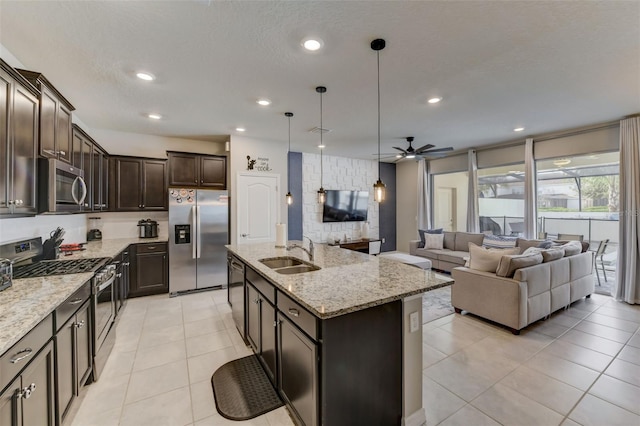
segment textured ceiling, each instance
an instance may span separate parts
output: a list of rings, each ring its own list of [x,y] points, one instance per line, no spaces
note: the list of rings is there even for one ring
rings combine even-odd
[[[373,38],[385,38],[388,46],[380,53],[383,152],[406,144],[403,137],[415,135],[415,148],[427,143],[459,149],[522,138],[511,129],[524,125],[526,134],[538,134],[612,120],[640,111],[640,2],[500,1],[331,2],[327,1],[252,2],[180,1],[147,2],[83,1],[0,1],[0,42],[29,69],[43,72],[74,105],[78,115],[88,126],[122,131],[213,140],[219,135],[235,134],[236,126],[247,127],[246,136],[287,141],[286,111],[294,112],[291,125],[292,149],[317,153],[318,135],[308,131],[319,124],[319,96],[313,88],[325,84],[323,125],[333,131],[324,135],[326,154],[370,158],[376,150],[377,130],[376,97],[376,54],[368,47]],[[304,52],[299,42],[311,34],[324,40],[324,50],[314,54]],[[149,84],[133,77],[140,68],[156,74],[157,80]],[[273,105],[267,108],[256,105],[257,97],[271,98]],[[165,118],[152,123],[144,114],[159,111]],[[425,101],[436,94],[445,100],[433,106]]]

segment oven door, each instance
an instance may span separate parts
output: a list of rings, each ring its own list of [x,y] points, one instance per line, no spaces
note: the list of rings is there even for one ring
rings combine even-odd
[[[115,311],[116,307],[115,296],[113,285],[115,281],[115,273],[109,280],[101,284],[95,288],[94,304],[95,326],[95,334],[96,338],[95,351],[98,352],[109,332],[115,318]]]

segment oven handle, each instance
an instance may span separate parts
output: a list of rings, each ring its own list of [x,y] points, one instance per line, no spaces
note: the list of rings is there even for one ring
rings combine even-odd
[[[111,285],[112,285],[115,280],[115,273],[110,279],[105,282],[101,284],[97,287],[97,292],[99,292],[105,289]]]

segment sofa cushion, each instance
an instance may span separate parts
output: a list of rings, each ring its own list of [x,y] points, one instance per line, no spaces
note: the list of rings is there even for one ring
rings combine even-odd
[[[543,263],[544,263],[559,259],[563,257],[564,257],[564,249],[562,248],[549,248],[551,249],[544,250],[543,249],[541,253],[543,258]]]
[[[414,254],[417,256],[425,257],[425,258],[433,260],[438,260],[438,252],[442,251],[441,250],[429,249],[421,248],[417,248]]]
[[[515,248],[507,249],[488,249],[470,242],[469,245],[469,268],[480,271],[489,272],[496,272],[500,258],[504,255],[511,255],[519,253],[519,249]]]
[[[483,247],[492,248],[512,248],[516,246],[517,237],[503,236],[489,235],[485,235],[482,244]]]
[[[469,243],[472,243],[478,246],[482,246],[485,235],[480,233],[481,234],[473,233],[457,232],[455,238],[455,246],[454,250],[459,251],[468,251]]]
[[[444,241],[443,248],[451,250],[455,250],[455,241],[456,233],[454,232],[449,232],[445,231],[444,234]]]
[[[540,247],[542,243],[546,243],[547,240],[538,240],[540,239],[533,240],[529,240],[522,238],[518,238],[516,242],[516,247],[520,248],[522,253],[523,252],[530,247]]]
[[[585,252],[589,250],[590,244],[588,241],[567,240],[566,240],[553,240],[554,246],[563,245],[568,244],[566,243],[573,242],[574,244],[578,243],[580,244],[582,249],[581,252]]]
[[[496,272],[496,276],[507,277],[513,277],[515,270],[539,264],[543,262],[543,257],[541,253],[529,253],[531,254],[513,255],[503,255],[500,259]]]
[[[560,248],[564,249],[564,256],[573,256],[578,254],[582,252],[582,246],[580,242],[578,241],[571,241],[567,243],[560,246]]]
[[[469,257],[469,252],[463,251],[456,251],[444,250],[438,255],[438,259],[441,261],[463,265],[465,264],[465,257]]]
[[[425,234],[442,234],[443,232],[443,228],[440,228],[436,229],[422,230],[420,229],[418,230],[420,239],[420,241],[418,244],[418,248],[424,248],[425,246]]]
[[[443,249],[444,234],[431,234],[427,233],[422,235],[425,237],[425,243],[424,248],[427,249]]]

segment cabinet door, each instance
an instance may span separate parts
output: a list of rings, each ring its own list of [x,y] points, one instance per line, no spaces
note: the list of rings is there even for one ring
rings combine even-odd
[[[14,83],[10,76],[0,69],[0,213],[10,213],[8,202],[10,198],[8,175],[9,170],[8,145],[9,141],[8,124],[9,111],[8,107],[12,97],[11,92]]]
[[[73,316],[56,334],[56,356],[57,378],[58,406],[58,412],[60,422],[64,419],[76,393],[76,374],[74,366],[74,345],[75,319]]]
[[[109,206],[108,195],[109,181],[108,179],[109,175],[108,160],[108,156],[104,152],[100,151],[101,161],[101,172],[99,184],[100,190],[100,211],[107,211]]]
[[[13,426],[18,425],[22,425],[21,414],[21,399],[19,395],[21,387],[21,380],[18,376],[7,388],[3,393],[0,393],[0,425],[4,426],[7,425]]]
[[[142,163],[141,159],[117,158],[114,159],[115,203],[114,210],[121,211],[139,210],[142,208],[141,195]]]
[[[76,315],[75,326],[75,337],[76,359],[77,359],[76,368],[77,381],[76,394],[79,394],[81,388],[86,382],[92,369],[91,333],[90,320],[90,303],[86,303],[79,311]]]
[[[55,424],[54,417],[54,366],[53,345],[51,341],[29,365],[22,375],[22,381],[23,389],[31,387],[32,391],[29,396],[25,395],[22,398],[22,416],[24,425],[35,425],[52,426]]]
[[[169,186],[197,186],[199,181],[199,156],[195,154],[169,153]]]
[[[53,95],[47,90],[43,88],[40,101],[40,156],[51,158],[56,158],[58,154],[56,147],[55,139],[56,119],[57,101]]]
[[[86,179],[86,170],[83,166],[84,162],[83,161],[83,155],[82,155],[84,139],[80,134],[74,131],[72,135],[72,145],[71,150],[72,166],[85,170],[85,181]]]
[[[269,303],[265,298],[261,297],[261,301],[260,305],[261,311],[261,357],[266,368],[266,371],[273,383],[275,383],[276,361],[276,333],[275,322],[276,324],[275,310],[274,306]]]
[[[55,140],[58,153],[58,159],[65,162],[72,163],[72,118],[71,111],[59,103],[56,122],[56,135]]]
[[[166,253],[138,253],[136,256],[136,277],[135,284],[130,291],[130,295],[139,296],[164,293],[168,292],[167,269],[167,257]]]
[[[201,163],[200,186],[221,189],[226,189],[226,157],[202,156],[201,159]]]
[[[166,161],[162,160],[144,160],[143,165],[144,173],[142,195],[142,208],[146,210],[168,210],[166,175]]]
[[[294,409],[298,417],[308,426],[317,425],[318,415],[317,405],[318,397],[318,379],[317,346],[294,325],[278,312],[278,322],[279,376],[279,391]]]
[[[38,99],[17,84],[13,94],[13,115],[11,119],[11,130],[13,141],[13,150],[12,183],[14,206],[14,213],[36,213],[36,172],[38,129]]]
[[[89,140],[82,139],[82,164],[81,166],[84,172],[84,179],[87,186],[87,194],[85,198],[84,211],[90,211],[93,209],[94,197],[94,193],[93,158],[93,145]]]
[[[255,353],[259,354],[261,349],[260,342],[260,299],[259,294],[255,288],[249,284],[246,286],[247,290],[247,311],[246,315],[247,321],[247,339]]]
[[[100,185],[101,183],[101,172],[103,167],[107,167],[103,163],[101,154],[97,148],[91,143],[92,147],[91,155],[92,171],[92,207],[93,211],[100,211],[102,202],[101,197]]]

